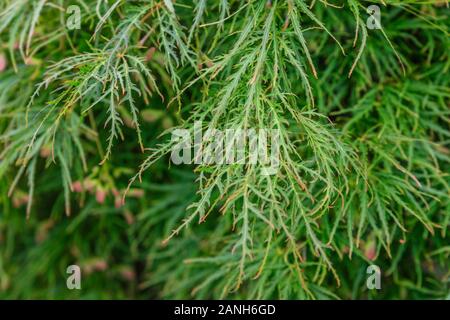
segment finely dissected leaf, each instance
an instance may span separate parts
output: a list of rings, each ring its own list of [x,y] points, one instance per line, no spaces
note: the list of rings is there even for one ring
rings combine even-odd
[[[91,298],[320,299],[405,299],[444,298],[449,296],[450,148],[448,4],[444,1],[386,1],[240,0],[200,1],[3,0],[0,9],[0,298]],[[207,142],[216,133],[261,133],[264,128],[278,139],[264,142],[265,157],[271,147],[280,155],[275,168],[259,161],[251,151],[252,139],[239,162],[213,162],[214,145]],[[176,164],[171,157],[179,142],[174,137],[174,129],[194,137],[199,127],[205,141],[191,141],[191,164]],[[61,276],[72,263],[83,269],[83,290],[67,290]],[[382,268],[382,290],[368,290],[366,283],[368,265]],[[68,25],[68,5],[79,6],[81,28],[75,30]],[[370,29],[368,6],[377,4],[381,15],[379,29]],[[225,156],[234,153],[225,142]]]

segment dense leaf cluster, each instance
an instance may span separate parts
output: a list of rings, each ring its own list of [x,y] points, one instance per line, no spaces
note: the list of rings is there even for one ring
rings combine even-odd
[[[449,20],[448,1],[276,0],[208,0],[188,1],[160,0],[1,0],[0,11],[0,298],[281,298],[300,299],[323,298],[441,298],[449,296],[450,157]],[[172,165],[169,158],[173,145],[170,134],[175,127],[192,132],[198,120],[207,129],[266,128],[280,132],[280,167],[276,174],[265,175],[261,164],[226,164]],[[65,269],[73,263],[83,267],[83,290],[71,291],[66,288]],[[366,289],[366,268],[373,263],[382,269],[382,291]],[[381,28],[368,29],[366,8],[373,4],[380,6]],[[81,14],[80,29],[68,28],[68,6],[77,5]]]

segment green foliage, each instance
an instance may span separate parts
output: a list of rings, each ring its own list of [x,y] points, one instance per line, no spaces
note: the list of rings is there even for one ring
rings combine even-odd
[[[374,1],[240,0],[200,1],[4,0],[0,8],[0,298],[120,298],[347,299],[370,298],[395,299],[445,298],[449,296],[450,156],[448,3],[444,1]],[[192,133],[200,120],[204,131],[255,128],[276,129],[280,134],[280,167],[275,175],[265,175],[263,164],[207,164],[174,166],[168,159],[174,144],[169,135],[176,128]],[[82,266],[82,291],[67,290],[65,268],[71,264]],[[382,290],[366,290],[366,267],[371,264],[382,267]],[[68,5],[78,5],[81,10],[81,30],[69,30],[66,26]],[[376,3],[381,8],[381,29],[368,29],[366,7]]]

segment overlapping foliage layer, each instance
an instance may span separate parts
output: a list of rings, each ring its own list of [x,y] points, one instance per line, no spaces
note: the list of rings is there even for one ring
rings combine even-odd
[[[449,295],[450,148],[448,3],[444,1],[412,1],[202,0],[194,1],[152,0],[130,1],[118,0],[2,0],[0,12],[0,298],[291,298],[443,298]],[[205,129],[261,128],[276,129],[281,133],[280,167],[276,175],[263,175],[261,165],[206,164],[189,166],[170,166],[170,130],[176,127],[193,131],[194,121],[202,121]],[[83,267],[82,291],[67,290],[65,268],[73,263]],[[382,290],[366,290],[366,267],[374,263],[382,269]],[[381,29],[367,29],[367,7],[376,3],[381,9]],[[67,26],[69,5],[80,6],[81,29],[71,30]]]

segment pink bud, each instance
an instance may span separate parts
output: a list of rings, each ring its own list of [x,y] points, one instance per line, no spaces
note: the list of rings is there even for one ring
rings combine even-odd
[[[50,146],[43,146],[40,150],[40,156],[43,158],[47,158],[51,155],[52,151],[52,150]]]
[[[99,188],[99,189],[96,190],[96,201],[101,204],[103,204],[105,200],[106,194],[107,193],[103,190]]]
[[[119,191],[115,188],[114,187],[111,191],[114,196],[117,197],[120,195]]]
[[[92,193],[93,190],[95,186],[93,182],[91,180],[87,179],[86,178],[83,182],[83,185],[85,189]]]
[[[2,53],[0,53],[0,72],[4,72],[2,71],[6,70],[7,64],[6,56]]]
[[[375,260],[376,256],[376,246],[375,242],[371,242],[367,244],[364,253],[365,257],[369,260]]]
[[[118,197],[115,197],[115,208],[119,209],[120,208],[123,206],[123,202],[121,197],[120,196],[116,196]]]
[[[135,219],[134,218],[133,214],[128,210],[125,210],[124,215],[126,222],[130,225],[132,225],[133,224]]]
[[[103,271],[107,269],[108,265],[106,261],[101,259],[94,261],[94,269],[98,271]]]
[[[72,189],[74,192],[78,192],[79,193],[83,191],[82,185],[80,181],[76,181],[72,183]]]
[[[145,57],[145,61],[148,62],[148,61],[152,60],[154,54],[156,50],[156,48],[155,47],[151,47],[147,52]]]
[[[133,281],[134,280],[136,275],[133,269],[129,268],[130,267],[126,267],[121,270],[121,274],[124,279],[129,281]]]
[[[128,195],[129,193],[129,196],[138,198],[142,198],[143,197],[145,193],[143,189],[130,189]]]

